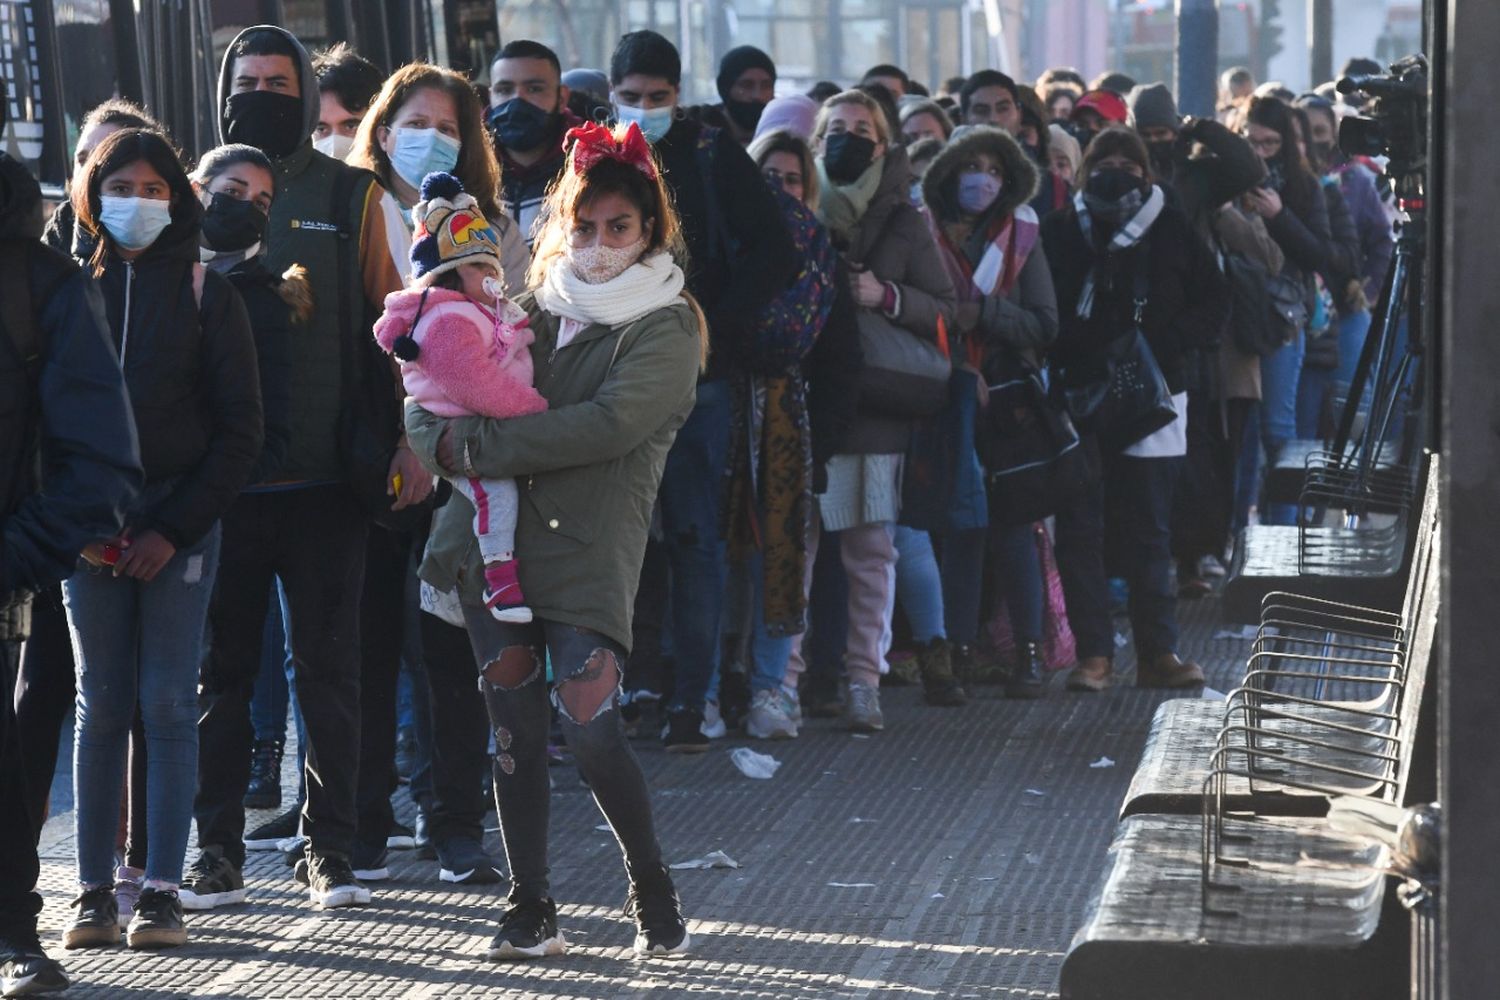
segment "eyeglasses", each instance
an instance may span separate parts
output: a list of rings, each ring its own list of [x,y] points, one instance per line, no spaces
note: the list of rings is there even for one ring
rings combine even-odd
[[[1275,155],[1281,148],[1283,143],[1280,136],[1258,140],[1246,135],[1244,137],[1250,146],[1259,154],[1266,156]]]

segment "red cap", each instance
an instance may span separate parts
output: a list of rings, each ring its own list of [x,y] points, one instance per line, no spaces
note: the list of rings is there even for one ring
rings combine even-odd
[[[1090,108],[1107,121],[1113,123],[1125,123],[1128,119],[1128,111],[1126,103],[1118,94],[1105,90],[1094,90],[1086,93],[1078,99],[1074,106],[1073,115],[1076,116],[1078,111]]]

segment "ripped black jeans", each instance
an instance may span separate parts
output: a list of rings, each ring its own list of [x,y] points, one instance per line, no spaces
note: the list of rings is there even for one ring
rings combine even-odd
[[[622,848],[627,870],[633,881],[643,874],[661,872],[661,854],[654,828],[648,789],[638,761],[626,737],[617,704],[625,657],[622,647],[601,634],[559,622],[539,620],[523,625],[498,622],[483,608],[464,607],[466,623],[495,740],[493,775],[501,834],[512,879],[512,899],[549,897],[547,842],[550,793],[546,750],[552,703],[558,707],[565,739]],[[545,664],[549,654],[556,679],[550,699]]]

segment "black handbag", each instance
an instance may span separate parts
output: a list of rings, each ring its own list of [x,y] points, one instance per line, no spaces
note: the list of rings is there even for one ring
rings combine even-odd
[[[990,523],[1002,525],[1030,524],[1050,516],[1093,484],[1099,472],[1067,411],[1057,396],[1048,393],[1039,370],[1018,358],[1007,358],[995,384],[988,385],[987,398],[977,413],[976,448],[986,471]]]
[[[1148,259],[1143,246],[1136,253],[1133,324],[1130,331],[1108,343],[1103,356],[1083,378],[1077,370],[1064,373],[1063,392],[1067,409],[1078,426],[1096,435],[1102,448],[1112,452],[1121,450],[1172,423],[1177,417],[1171,391],[1141,329],[1149,286]]]

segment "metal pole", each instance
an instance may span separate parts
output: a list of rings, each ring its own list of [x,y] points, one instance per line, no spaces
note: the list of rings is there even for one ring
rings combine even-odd
[[[1333,79],[1332,50],[1333,0],[1309,0],[1308,12],[1309,43],[1311,62],[1310,66],[1311,76],[1310,85],[1315,86]]]
[[[1181,114],[1202,117],[1214,116],[1216,102],[1219,14],[1216,0],[1177,0],[1177,43],[1175,64],[1176,74],[1174,89]]]

